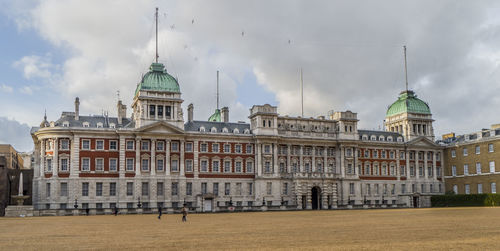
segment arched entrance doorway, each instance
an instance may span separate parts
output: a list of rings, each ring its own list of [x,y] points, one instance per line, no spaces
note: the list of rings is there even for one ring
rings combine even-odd
[[[312,204],[312,208],[313,210],[317,210],[321,209],[321,203],[322,205],[321,196],[321,189],[318,187],[313,187],[311,192],[312,194],[311,198]]]

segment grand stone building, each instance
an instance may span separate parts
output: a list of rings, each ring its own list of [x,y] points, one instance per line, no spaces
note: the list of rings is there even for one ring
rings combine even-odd
[[[184,120],[180,87],[176,79],[169,75],[161,63],[153,63],[138,85],[134,95],[131,117],[127,117],[127,107],[120,100],[117,105],[117,117],[79,115],[79,98],[75,98],[75,112],[63,112],[57,120],[49,122],[45,117],[40,126],[31,130],[35,146],[34,207],[39,210],[69,209],[76,205],[98,211],[116,207],[126,211],[133,211],[140,206],[145,209],[159,207],[174,210],[184,204],[196,211],[299,209],[317,209],[367,207],[408,207],[429,206],[429,195],[445,192],[441,175],[443,163],[441,159],[443,148],[433,142],[432,117],[428,105],[419,99],[410,91],[404,91],[387,111],[385,131],[358,130],[358,115],[350,111],[336,112],[315,118],[291,117],[278,114],[277,107],[269,105],[254,105],[250,110],[249,123],[229,122],[229,111],[227,107],[217,110],[208,121],[194,120],[194,105],[188,105],[186,122]]]

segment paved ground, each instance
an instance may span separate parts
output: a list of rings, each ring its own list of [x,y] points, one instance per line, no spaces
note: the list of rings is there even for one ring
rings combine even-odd
[[[0,218],[0,250],[8,250],[99,249],[184,249],[210,250],[233,249],[344,249],[410,249],[427,250],[431,249],[500,250],[500,208],[444,208],[440,209],[404,209],[313,211],[248,213],[202,214],[189,214],[187,223],[181,223],[181,215],[164,215],[160,221],[153,215],[87,216],[17,218]]]

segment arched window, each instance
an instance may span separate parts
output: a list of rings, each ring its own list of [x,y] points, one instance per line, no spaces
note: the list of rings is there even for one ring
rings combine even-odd
[[[98,122],[97,124],[97,128],[102,128],[103,127],[103,123],[102,122]]]
[[[384,136],[380,136],[379,139],[379,141],[385,141],[385,137]]]
[[[250,134],[250,130],[249,129],[245,129],[244,132],[244,134]]]
[[[376,141],[376,136],[372,135],[370,139],[372,141]]]
[[[216,133],[217,131],[216,127],[212,127],[211,130],[212,133]]]
[[[387,141],[392,142],[393,140],[392,136],[389,136],[387,139]]]
[[[228,133],[228,130],[225,126],[222,130],[223,133]]]
[[[199,128],[200,133],[201,132],[205,132],[206,131],[205,126],[204,128],[203,126]]]
[[[268,120],[268,127],[271,127],[271,120]]]
[[[367,135],[363,135],[362,138],[362,140],[368,140],[368,136]]]
[[[263,127],[267,126],[266,125],[266,121],[264,119],[263,121]]]
[[[239,129],[237,128],[236,127],[233,131],[234,134],[238,134],[239,133]]]

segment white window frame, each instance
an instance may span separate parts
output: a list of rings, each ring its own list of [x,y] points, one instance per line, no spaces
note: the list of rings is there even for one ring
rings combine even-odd
[[[69,170],[69,158],[61,158],[60,161],[60,171],[63,172],[68,172]],[[66,161],[66,165],[64,165],[64,163],[62,162]],[[63,167],[65,166],[66,168]]]
[[[246,147],[246,154],[253,154],[253,145],[249,144],[247,144]]]
[[[476,146],[475,147],[475,154],[480,154],[480,146],[478,145]]]
[[[171,143],[171,151],[174,152],[179,152],[179,142],[175,141],[174,141],[172,142]]]
[[[482,183],[478,183],[477,186],[477,192],[478,194],[482,194],[483,192],[483,188]]]
[[[109,172],[117,172],[118,170],[118,159],[116,158],[110,158],[109,161]],[[114,162],[114,168],[111,167],[113,167],[112,163]]]
[[[212,172],[220,172],[220,160],[216,159],[214,160],[212,160]]]
[[[223,163],[223,171],[226,173],[230,173],[232,169],[232,166],[231,168],[232,161],[230,160],[224,160]]]
[[[143,140],[145,141],[141,141],[141,145],[140,148],[141,146],[140,150],[143,151],[149,151],[150,149],[150,143],[151,142],[147,141]]]
[[[82,150],[90,150],[91,148],[91,143],[90,139],[83,139],[82,142]],[[85,147],[85,143],[88,143],[88,147],[86,149]]]
[[[219,143],[212,143],[212,150],[211,148],[212,152],[213,153],[219,153],[220,148]]]
[[[243,171],[242,162],[243,161],[238,161],[240,160],[236,161],[235,162],[235,172],[237,173],[241,173]]]
[[[488,151],[491,152],[489,153],[494,152],[494,146],[491,142],[489,145],[488,143]]]
[[[457,172],[456,167],[455,165],[452,165],[452,176],[457,176]]]
[[[463,150],[463,156],[468,156],[468,151],[466,147],[464,147]]]
[[[491,182],[493,183],[490,183],[491,192],[492,194],[496,194],[496,182]]]
[[[82,172],[90,172],[91,168],[90,170],[90,158],[82,158],[82,165],[81,163],[82,167],[81,168]],[[85,161],[87,161],[87,168],[85,168]]]
[[[208,150],[208,143],[201,143],[200,146],[200,152],[206,153]]]
[[[180,170],[179,164],[179,160],[177,159],[171,159],[171,172],[179,172]]]
[[[246,163],[246,173],[254,173],[254,164],[253,160],[247,160]]]
[[[452,149],[454,150],[451,150],[451,157],[454,158],[456,157],[456,150]]]
[[[476,162],[476,174],[478,175],[482,173],[481,167],[481,163],[480,162]]]
[[[95,161],[95,171],[98,172],[103,172],[104,170],[104,158],[96,158]]]
[[[141,158],[140,169],[141,167],[141,172],[148,172],[150,167],[149,162],[149,158],[147,157],[145,158]],[[146,166],[145,164],[146,162]]]
[[[496,172],[495,167],[495,161],[489,161],[489,167],[490,173],[494,173]]]
[[[163,141],[157,141],[156,144],[156,151],[164,151],[165,149],[165,142]]]
[[[470,185],[469,184],[465,184],[465,194],[470,194]]]
[[[226,153],[230,153],[231,151],[231,145],[229,144],[224,144],[223,147],[223,152]]]
[[[208,161],[207,159],[204,159],[200,160],[200,172],[208,172]]]
[[[186,159],[185,162],[185,172],[193,172],[193,160],[191,159]]]
[[[98,150],[104,150],[105,147],[103,146],[105,145],[104,140],[96,140],[96,144],[95,149]],[[103,143],[102,144],[101,146],[103,147],[99,147],[99,143]]]
[[[135,171],[134,170],[135,161],[134,158],[126,158],[125,165],[127,166],[125,167],[127,172]],[[131,165],[128,164],[130,164],[129,161],[131,162]]]
[[[126,150],[134,150],[134,146],[135,142],[132,140],[127,140],[126,143]],[[130,141],[132,143],[131,146],[131,148],[129,148],[130,144],[129,146]]]
[[[109,143],[109,150],[113,151],[117,151],[118,149],[118,141],[116,140],[110,140]],[[113,149],[112,144],[113,142],[115,145],[115,146]]]
[[[60,151],[61,150],[69,150],[69,140],[67,139],[61,139]]]
[[[156,171],[163,172],[165,169],[165,159],[164,157],[160,157],[156,159]]]
[[[469,171],[468,164],[464,164],[464,175],[469,175]]]
[[[191,142],[186,142],[185,145],[185,152],[193,152],[193,143]]]
[[[241,154],[242,152],[242,145],[240,144],[236,144],[235,147],[235,153]]]

